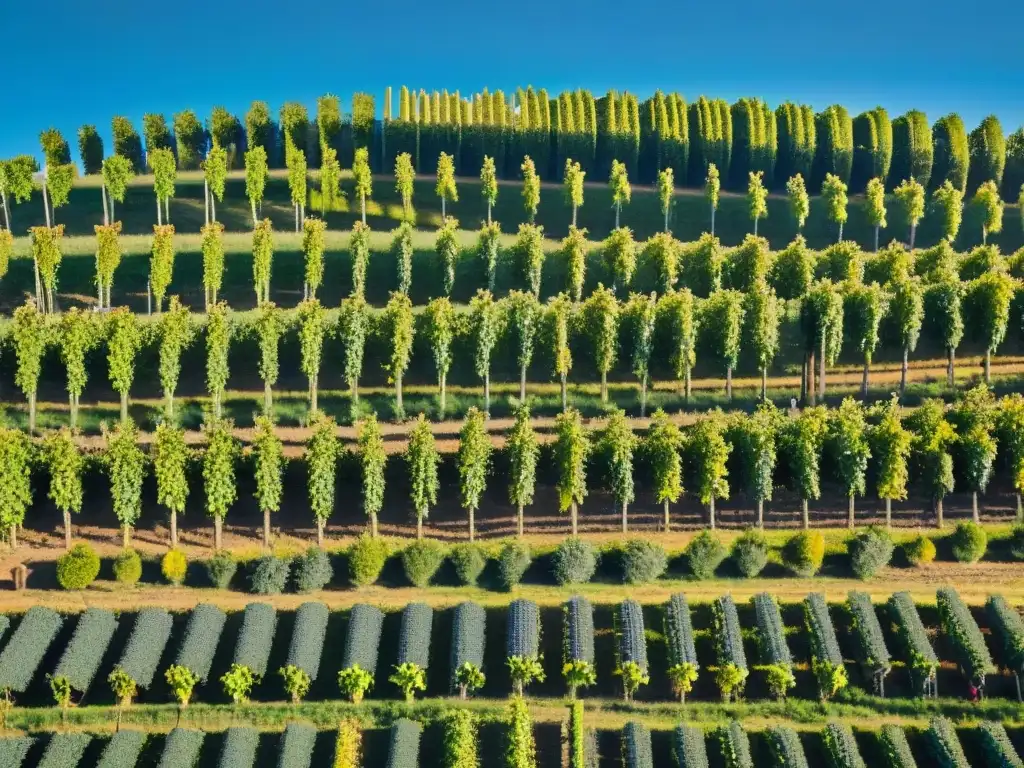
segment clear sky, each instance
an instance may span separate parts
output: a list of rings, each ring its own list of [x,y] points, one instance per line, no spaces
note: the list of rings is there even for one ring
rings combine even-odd
[[[584,86],[599,94],[612,87],[646,96],[656,88],[681,91],[689,102],[701,94],[733,100],[741,96],[760,96],[773,105],[789,99],[821,108],[838,101],[854,114],[879,104],[895,116],[911,108],[923,109],[931,120],[954,110],[962,115],[969,131],[989,112],[998,115],[1007,134],[1024,123],[1024,4],[1019,0],[858,0],[847,2],[809,0],[612,2],[608,0],[437,0],[430,2],[403,0],[272,2],[265,0],[171,0],[157,4],[135,0],[0,0],[0,38],[4,64],[0,90],[0,158],[24,152],[39,154],[38,132],[51,125],[63,131],[78,161],[76,130],[83,123],[97,124],[109,152],[111,116],[123,113],[141,126],[142,113],[194,109],[204,120],[218,103],[242,117],[252,99],[268,100],[274,112],[286,99],[305,102],[313,115],[316,97],[328,91],[339,95],[346,113],[357,89],[377,95],[379,115],[385,86],[472,91],[532,85],[553,91]]]

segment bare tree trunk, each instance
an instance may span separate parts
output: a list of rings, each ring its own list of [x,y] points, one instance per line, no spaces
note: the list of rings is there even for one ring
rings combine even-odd
[[[173,509],[170,510],[170,544],[172,549],[177,548],[178,544],[177,516],[177,512]]]
[[[607,377],[607,371],[602,369],[601,376],[601,384],[600,388],[601,400],[602,404],[607,404],[608,400]]]
[[[518,538],[522,539],[524,535],[524,508],[521,504],[517,506],[517,534]]]
[[[29,396],[29,433],[34,435],[36,426],[36,393],[32,392]]]
[[[423,537],[423,518],[421,514],[417,514],[417,539],[422,541]]]
[[[48,194],[47,182],[44,177],[42,188],[44,206],[45,222],[48,228],[52,226]]]
[[[984,377],[986,385],[991,385],[991,350],[987,349],[985,353],[984,362]]]
[[[17,525],[11,525],[9,531],[9,539],[11,543],[11,549],[18,549],[17,530]]]
[[[311,390],[310,394],[311,410],[315,413],[318,409],[318,381],[315,375],[311,381]]]
[[[754,228],[753,233],[756,238],[758,231],[758,219],[756,216],[754,219]]]
[[[520,371],[520,402],[525,405],[526,397],[527,371],[526,366],[522,365]]]
[[[622,531],[624,534],[628,532],[628,502],[623,502],[621,507],[622,519]]]
[[[802,500],[802,526],[805,530],[809,528],[809,503],[806,498]]]
[[[891,528],[892,522],[892,499],[886,497],[885,502],[886,528]]]
[[[713,494],[708,504],[709,518],[709,526],[711,530],[715,530],[716,526],[716,519],[715,500]]]
[[[71,512],[66,510],[63,513],[63,523],[65,543],[65,549],[70,551],[72,541],[71,518]]]
[[[439,373],[439,409],[441,417],[443,418],[446,410],[446,375],[443,371]]]
[[[562,408],[563,412],[567,410],[567,378],[565,373],[560,374],[561,390],[561,394]]]
[[[469,541],[472,542],[475,540],[475,510],[471,506],[468,510],[469,534]]]
[[[297,234],[300,230],[299,223],[299,206],[295,204],[295,230]]]
[[[325,524],[323,519],[318,518],[316,522],[317,528],[317,546],[322,549],[324,544],[324,530]]]
[[[915,240],[916,232],[916,224],[912,224],[910,231],[910,250],[914,249]]]
[[[264,413],[269,416],[272,412],[272,390],[269,381],[264,381]]]
[[[879,241],[879,230],[880,228],[877,224],[874,229],[874,252],[878,253]]]
[[[824,405],[826,390],[826,341],[824,333],[821,344],[821,354],[819,364],[819,395]]]
[[[972,520],[976,523],[980,523],[980,517],[978,499],[978,491],[972,491]]]
[[[446,217],[446,200],[444,195],[441,196],[442,208],[442,224]]]
[[[641,418],[645,417],[646,410],[647,390],[647,375],[646,374],[641,378],[640,387],[640,414]]]
[[[944,528],[944,519],[943,500],[940,498],[935,500],[936,527],[940,529]]]
[[[572,226],[575,227],[577,226],[577,208],[574,203],[572,213]]]
[[[767,401],[767,366],[763,366],[762,369],[761,395],[762,401]]]
[[[257,225],[257,218],[256,203],[254,198],[250,200],[251,205],[251,209],[253,224],[254,229]]]
[[[122,528],[122,544],[124,549],[128,549],[130,547],[131,539],[131,527],[128,525],[124,525]]]
[[[216,551],[220,551],[222,548],[222,531],[223,521],[221,517],[214,517],[214,547]]]
[[[732,366],[727,366],[726,387],[726,395],[728,400],[732,401]]]
[[[365,193],[361,193],[361,203],[362,223],[366,225],[366,200]],[[489,212],[489,217],[491,213]],[[489,211],[490,211],[490,206],[489,207]]]
[[[171,222],[169,210],[169,202],[170,198],[169,196],[164,199],[165,209],[165,224],[170,224]]]
[[[758,499],[757,504],[757,528],[764,528],[764,499]]]
[[[577,505],[574,500],[571,504],[571,531],[573,536],[576,536],[578,531],[578,510]]]
[[[713,238],[715,231],[715,214],[716,212],[714,204],[711,207],[711,234]]]
[[[484,382],[484,391],[485,407],[484,412],[487,419],[490,415],[490,377],[489,370],[485,373]]]
[[[862,384],[862,400],[866,400],[868,395],[870,374],[870,361],[866,358],[863,365]]]
[[[106,188],[105,183],[101,183],[101,195],[103,207],[104,225],[110,225],[110,217],[108,211],[108,206],[106,192]]]
[[[402,419],[404,416],[404,412],[402,392],[402,377],[400,373],[395,376],[396,396],[396,410],[398,419]]]
[[[374,539],[378,537],[378,518],[377,513],[371,513],[370,517],[371,527],[371,535]]]
[[[204,177],[204,218],[206,226],[210,224],[209,203],[210,198],[208,181]]]
[[[841,221],[839,224],[839,229],[838,242],[842,243],[843,239],[843,224]]]
[[[2,204],[2,209],[4,214],[5,224],[5,228],[9,231],[11,231],[10,213],[6,194],[0,189],[0,204]]]
[[[907,381],[908,369],[909,348],[904,346],[901,370],[900,393],[901,400],[905,394]]]
[[[668,499],[663,500],[664,528],[664,530],[666,533],[670,531],[670,503]]]
[[[216,200],[215,195],[211,193],[210,197],[211,215],[212,220],[214,223],[217,221],[216,214]]]
[[[147,280],[147,315],[152,315],[152,299],[151,280]],[[158,309],[159,312],[159,306]]]
[[[848,527],[851,531],[855,526],[855,497],[851,494],[848,499]]]
[[[947,386],[952,389],[955,385],[955,351],[953,347],[949,347],[947,356],[948,360],[947,367]]]
[[[159,196],[156,196],[156,200],[157,222],[158,226],[162,225],[162,211],[161,200]]]
[[[668,234],[669,228],[669,208],[667,205],[664,212],[664,232]]]
[[[684,373],[684,401],[687,405],[690,401],[692,381],[690,366],[686,366]]]
[[[616,202],[615,226],[617,230],[620,226],[620,218],[621,204]]]
[[[815,354],[812,350],[808,355],[807,387],[808,403],[811,406],[815,406],[817,399],[817,395],[815,383],[815,362],[816,358]]]
[[[128,418],[128,393],[123,391],[120,395],[121,411],[121,421],[126,422]]]

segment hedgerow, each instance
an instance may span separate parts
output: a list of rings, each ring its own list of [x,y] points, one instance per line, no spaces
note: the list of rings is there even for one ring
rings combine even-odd
[[[410,603],[403,609],[399,641],[398,664],[412,663],[424,670],[428,669],[433,616],[433,611],[431,607],[423,603]]]
[[[121,729],[115,733],[105,747],[99,762],[96,768],[135,768],[138,758],[147,739],[147,733],[141,730]]]
[[[346,639],[342,665],[342,669],[348,669],[357,665],[372,675],[376,674],[379,647],[384,617],[383,612],[376,607],[361,603],[355,605],[350,612],[346,633]]]
[[[792,728],[785,726],[771,726],[765,732],[773,755],[775,759],[775,764],[781,768],[808,768],[808,763],[798,735]]]
[[[527,705],[521,696],[514,696],[509,704],[509,718],[507,734],[507,746],[505,756],[505,768],[536,768],[537,762],[536,745],[532,722]]]
[[[296,610],[294,626],[287,658],[286,665],[301,669],[313,681],[317,680],[329,616],[328,607],[322,602],[305,602]]]
[[[144,608],[137,616],[128,641],[117,666],[141,688],[148,688],[151,684],[170,636],[173,620],[169,612],[161,608]]]
[[[712,604],[716,653],[718,665],[716,680],[724,700],[728,701],[734,693],[740,696],[749,672],[743,644],[741,628],[736,607],[731,595],[722,596]]]
[[[650,731],[643,724],[631,721],[625,725],[622,735],[622,756],[624,768],[653,768],[654,764],[653,752]]]
[[[91,736],[85,733],[71,732],[63,733],[59,732],[52,735],[36,768],[76,768],[91,740]]]
[[[279,768],[310,768],[316,739],[317,732],[315,728],[309,725],[294,722],[287,725],[283,734],[277,764]]]
[[[246,667],[259,678],[265,676],[276,627],[276,610],[272,605],[265,603],[249,603],[244,610],[242,625],[237,640],[233,657],[233,663]]]
[[[718,729],[717,733],[724,762],[726,768],[755,768],[751,755],[749,739],[739,722],[733,721],[731,723]]]
[[[225,732],[218,765],[227,768],[252,768],[255,763],[260,734],[256,729],[249,727],[230,727]]]
[[[912,676],[917,687],[924,695],[935,695],[935,675],[939,662],[930,642],[915,605],[908,592],[900,592],[892,595],[886,605],[891,617],[895,634],[903,649],[906,661],[910,667]]]
[[[459,688],[465,684],[468,691],[467,680],[472,677],[474,672],[483,672],[486,613],[478,603],[467,601],[456,606],[453,615],[450,666],[452,689]]]
[[[785,638],[785,630],[777,602],[767,593],[759,593],[752,598],[757,626],[757,639],[763,662],[761,668],[765,671],[769,688],[774,695],[780,699],[784,697],[787,691],[796,685],[792,670],[792,657]]]
[[[211,604],[198,604],[191,613],[185,631],[185,635],[178,652],[175,664],[188,669],[202,682],[206,682],[226,619],[226,615],[222,610]]]
[[[4,615],[0,615],[0,639],[1,641],[4,635],[10,627],[10,620],[8,616]]]
[[[925,732],[925,740],[930,754],[934,760],[934,765],[938,768],[970,768],[970,764],[967,760],[953,725],[947,718],[941,717],[933,718]]]
[[[402,718],[395,721],[391,728],[387,768],[418,768],[419,762],[419,750],[422,731],[422,726],[418,723],[408,719]]]
[[[443,762],[444,768],[479,768],[480,762],[478,751],[478,724],[476,715],[466,709],[456,709],[449,712],[444,720],[443,755]]]
[[[540,628],[540,614],[538,606],[535,602],[523,599],[516,599],[509,604],[507,614],[507,638],[506,653],[508,657],[535,658],[539,655]]]
[[[672,595],[664,607],[664,632],[669,666],[668,673],[674,689],[683,702],[697,678],[700,667],[696,654],[694,635],[689,607],[684,594],[679,593]]]
[[[95,608],[89,608],[80,616],[72,637],[53,673],[53,677],[66,679],[73,690],[85,692],[93,680],[117,626],[117,619],[111,611]]]
[[[917,764],[910,749],[904,729],[898,725],[886,724],[881,727],[879,734],[879,740],[889,768],[917,768]]]
[[[350,719],[340,721],[335,747],[332,768],[361,768],[361,751],[362,734],[360,725],[357,721]]]
[[[34,742],[34,739],[25,737],[14,737],[12,738],[0,738],[0,765],[4,768],[19,768],[23,762]]]
[[[891,659],[874,605],[867,594],[859,592],[850,592],[848,596],[847,607],[851,615],[851,628],[859,661],[872,678],[875,690],[879,695],[884,696],[884,680],[891,668]]]
[[[40,606],[33,606],[27,611],[18,627],[12,635],[0,656],[0,688],[22,693],[28,688],[49,647],[55,639],[63,623],[62,617],[51,609]]]
[[[826,726],[822,733],[822,737],[826,752],[834,768],[866,768],[850,726],[842,723],[830,722]]]
[[[940,588],[936,595],[941,628],[948,640],[961,670],[973,684],[983,688],[986,674],[996,670],[988,650],[984,638],[968,607],[964,604],[958,593],[953,588]]]
[[[704,733],[701,729],[693,726],[679,725],[673,730],[672,751],[675,760],[679,768],[708,768],[709,765]]]
[[[830,698],[847,685],[848,681],[841,651],[825,597],[819,593],[814,593],[807,596],[803,602],[806,625],[809,635],[811,651],[811,666],[819,686],[820,695],[824,699]]]
[[[574,698],[578,688],[591,685],[596,681],[596,672],[594,666],[594,634],[593,607],[587,599],[581,596],[573,596],[563,606],[563,665],[562,672],[570,691],[570,697]]]
[[[987,765],[991,768],[1024,768],[1024,763],[1018,755],[1008,736],[1006,729],[1001,723],[987,721],[980,724],[978,728],[978,733]]]
[[[175,728],[167,736],[162,754],[157,768],[190,768],[196,765],[206,735],[204,731],[182,728]]]
[[[995,637],[1003,666],[1014,673],[1018,689],[1018,698],[1020,698],[1021,677],[1024,673],[1024,621],[1018,611],[1009,605],[1005,598],[999,595],[989,597],[986,603],[986,610],[993,636]]]
[[[624,695],[627,701],[631,701],[634,693],[640,685],[649,683],[649,677],[646,640],[642,608],[636,600],[628,599],[619,603],[614,614],[614,629],[616,640],[616,673],[623,678]]]

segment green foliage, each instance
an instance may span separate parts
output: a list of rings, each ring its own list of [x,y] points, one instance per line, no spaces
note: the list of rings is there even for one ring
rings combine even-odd
[[[935,545],[931,540],[923,535],[920,535],[903,545],[902,550],[908,562],[912,565],[917,566],[930,564],[935,560],[937,552]]]
[[[126,528],[133,526],[141,514],[141,504],[142,486],[146,469],[145,457],[138,445],[138,432],[131,419],[117,423],[106,435],[106,448],[104,459],[108,469],[110,481],[110,491],[114,512],[121,525]]]
[[[984,684],[986,674],[992,673],[996,669],[988,650],[984,637],[970,610],[953,588],[946,587],[938,589],[936,597],[940,624],[943,633],[946,637],[962,672],[973,684]]]
[[[829,759],[834,768],[867,768],[861,755],[851,727],[845,724],[836,722],[829,722],[822,733],[822,739]]]
[[[855,576],[863,580],[873,578],[884,567],[890,562],[895,546],[890,535],[885,530],[871,527],[857,533],[848,543],[848,550],[851,561],[851,568]]]
[[[598,556],[592,544],[582,539],[575,537],[571,537],[562,541],[554,552],[552,567],[555,580],[560,585],[584,584],[590,581],[596,571]]]
[[[142,574],[142,562],[139,553],[133,549],[124,549],[118,554],[113,564],[113,570],[116,581],[127,586],[132,586],[138,583]]]
[[[127,644],[114,671],[110,676],[109,681],[120,704],[124,705],[130,703],[130,699],[135,696],[136,687],[148,688],[151,684],[171,632],[172,618],[168,611],[162,608],[143,608],[137,615]]]
[[[318,547],[310,547],[305,552],[294,559],[294,571],[292,575],[294,580],[296,591],[302,594],[306,594],[324,589],[331,582],[333,571],[328,554],[322,549]]]
[[[927,746],[929,755],[934,760],[932,764],[942,768],[967,768],[970,764],[967,759],[962,748],[953,723],[944,717],[933,718],[925,732],[925,742]]]
[[[887,603],[887,612],[892,621],[894,634],[904,653],[904,657],[910,666],[912,678],[920,691],[926,690],[929,682],[934,679],[939,662],[917,610],[909,593],[901,592],[891,595]]]
[[[287,178],[291,203],[298,209],[304,209],[307,198],[307,160],[304,150],[297,148],[292,142],[286,142],[286,154]]]
[[[154,191],[156,195],[158,204],[162,203],[166,206],[169,200],[175,196],[175,184],[177,173],[177,161],[171,149],[167,147],[148,152],[148,160],[154,176]]]
[[[988,537],[983,527],[976,523],[969,521],[965,521],[958,524],[951,538],[953,556],[958,562],[971,563],[978,562],[985,554],[988,542]]]
[[[700,502],[706,505],[713,504],[716,499],[728,499],[730,492],[728,480],[728,459],[733,449],[732,445],[726,440],[724,424],[721,418],[713,414],[707,418],[699,420],[689,433],[686,448],[693,476],[692,486]]]
[[[250,576],[250,591],[255,594],[266,595],[276,595],[284,591],[289,576],[290,564],[288,559],[271,555],[264,555],[255,562],[251,569]]]
[[[586,480],[586,464],[591,451],[590,441],[583,425],[581,414],[576,410],[571,408],[556,416],[556,430],[555,459],[558,470],[558,480],[556,484],[559,496],[559,510],[564,512],[574,505],[581,504],[587,495]]]
[[[375,413],[371,413],[360,425],[358,437],[359,457],[361,472],[364,512],[374,520],[382,508],[385,486],[385,472],[387,461],[383,440]]]
[[[181,707],[187,706],[192,696],[195,685],[199,682],[198,678],[189,668],[176,664],[171,664],[165,672],[165,678],[168,686]]]
[[[763,532],[755,528],[748,528],[743,534],[734,541],[731,552],[731,556],[741,574],[747,578],[756,578],[768,563],[768,544]]]
[[[189,493],[189,486],[187,470],[190,454],[185,442],[184,429],[164,420],[157,427],[153,449],[153,461],[157,487],[157,501],[173,513],[183,513]]]
[[[320,207],[322,217],[329,210],[336,208],[339,200],[343,198],[343,194],[340,189],[341,171],[337,156],[337,150],[332,147],[323,147],[319,177],[320,181]]]
[[[714,578],[715,572],[727,556],[728,551],[723,543],[709,530],[703,530],[691,540],[686,549],[686,555],[688,567],[693,576],[699,580],[706,580]]]
[[[348,551],[349,578],[353,585],[357,587],[369,586],[377,581],[389,554],[389,547],[385,541],[363,534],[357,538],[355,542]]]
[[[951,243],[955,241],[961,225],[963,208],[963,200],[961,191],[953,187],[947,179],[932,195],[932,207],[939,219],[942,236]]]
[[[683,491],[682,478],[682,464],[679,451],[683,443],[682,432],[663,410],[659,409],[653,416],[644,444],[644,450],[653,466],[655,492],[658,503],[677,502]]]
[[[57,560],[57,581],[64,590],[81,590],[91,585],[98,575],[100,566],[99,557],[87,543],[79,543],[74,546]]]
[[[246,195],[254,211],[253,216],[254,224],[256,220],[255,210],[262,205],[268,174],[268,158],[266,148],[256,143],[256,137],[249,133],[250,148],[245,152],[245,181]]]
[[[414,214],[412,207],[413,187],[415,175],[411,157],[408,153],[404,152],[397,155],[395,164],[394,173],[396,180],[396,189],[402,200],[404,219],[409,222]]]
[[[79,513],[82,508],[83,499],[82,476],[85,464],[85,456],[78,447],[70,430],[63,428],[46,436],[43,446],[46,463],[50,476],[50,485],[48,496],[64,514]]]
[[[444,545],[437,541],[430,539],[414,541],[402,550],[402,564],[407,579],[414,586],[421,588],[428,586],[444,561],[447,553]]]
[[[257,677],[249,667],[234,662],[229,669],[220,679],[226,693],[236,705],[248,702],[250,693],[253,686],[257,682]]]
[[[467,586],[475,586],[487,563],[487,555],[479,545],[463,543],[454,546],[451,550],[449,557],[455,570],[460,584]]]
[[[209,582],[215,589],[228,589],[237,570],[238,564],[230,552],[220,550],[204,563]]]
[[[430,424],[421,412],[410,433],[406,456],[406,460],[410,475],[410,495],[417,518],[420,527],[424,518],[428,517],[430,507],[436,503],[439,488],[438,467],[440,461]]]
[[[934,160],[931,184],[934,189],[948,181],[962,195],[966,189],[970,162],[968,136],[962,119],[958,114],[952,113],[937,120],[932,129],[934,140]]]
[[[253,438],[253,448],[251,456],[254,465],[253,472],[256,484],[255,497],[261,511],[266,513],[279,511],[281,505],[283,490],[283,445],[275,430],[272,420],[266,416],[261,416],[256,419],[256,428]]]
[[[235,479],[235,466],[240,447],[231,432],[233,426],[230,421],[218,420],[203,426],[206,448],[203,455],[203,475],[207,515],[216,520],[223,520],[237,498],[237,485]]]
[[[479,768],[480,762],[477,745],[478,733],[478,724],[476,715],[466,710],[454,710],[445,717],[443,745],[444,763],[445,768]]]
[[[709,355],[721,368],[734,369],[738,362],[742,338],[742,326],[744,317],[743,294],[734,290],[717,290],[709,296],[700,311],[700,326],[706,330],[703,341]]]
[[[642,538],[635,538],[626,541],[622,548],[621,561],[623,583],[629,584],[645,584],[653,582],[660,578],[667,568],[667,556],[664,549],[659,543]]]
[[[498,556],[499,581],[506,590],[511,590],[519,584],[532,562],[532,555],[527,544],[520,542],[508,542],[502,548]]]
[[[537,173],[535,163],[529,156],[525,156],[521,168],[523,179],[522,199],[524,207],[529,216],[530,223],[532,223],[536,215],[540,200],[540,178]]]
[[[337,463],[340,452],[340,446],[336,436],[336,425],[334,420],[318,411],[311,422],[311,434],[307,442],[305,458],[308,472],[307,486],[311,508],[318,525],[322,527],[334,510],[337,467]]]
[[[825,544],[823,536],[818,531],[804,531],[794,535],[787,541],[782,553],[784,564],[798,576],[804,578],[813,577],[820,569],[825,555]]]
[[[278,670],[278,674],[282,681],[282,686],[284,690],[289,696],[292,703],[297,703],[305,697],[309,690],[311,683],[309,674],[295,665],[287,664]]]
[[[338,676],[339,688],[344,695],[357,704],[363,700],[366,691],[370,689],[374,681],[373,674],[361,668],[357,663],[339,671]]]
[[[205,140],[203,126],[194,112],[188,109],[173,115],[173,128],[176,145],[176,152],[181,168],[191,170],[199,168],[202,150]]]
[[[769,277],[771,283],[781,299],[789,300],[806,296],[813,282],[815,265],[814,254],[807,248],[803,235],[798,235],[788,246],[776,255]]]

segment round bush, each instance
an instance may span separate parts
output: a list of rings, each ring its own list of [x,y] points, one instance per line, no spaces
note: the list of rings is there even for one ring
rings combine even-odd
[[[348,566],[350,583],[357,587],[362,587],[374,584],[378,579],[384,567],[390,552],[387,542],[381,539],[372,537],[367,534],[362,534],[351,547],[348,553]]]
[[[848,543],[848,552],[850,556],[851,569],[856,577],[863,580],[871,578],[890,562],[894,549],[894,544],[888,532],[878,528],[870,527],[857,533]]]
[[[1024,560],[1024,525],[1017,524],[1012,530],[1010,537],[1010,552],[1013,558],[1017,560]]]
[[[113,570],[115,578],[119,583],[131,586],[137,584],[141,578],[142,570],[142,563],[140,555],[133,549],[129,548],[121,551],[115,560],[113,566]]]
[[[510,590],[519,584],[533,561],[529,547],[524,542],[514,541],[506,544],[502,549],[498,558],[499,580],[505,589]]]
[[[333,569],[328,554],[321,548],[314,546],[307,549],[305,553],[297,558],[294,563],[294,572],[293,576],[296,589],[299,593],[308,593],[321,590],[328,585],[333,577]]]
[[[709,530],[704,530],[691,541],[685,550],[689,569],[694,576],[700,580],[713,579],[717,569],[727,556],[727,550],[723,543]]]
[[[86,543],[80,543],[75,545],[57,560],[57,581],[64,590],[80,590],[89,586],[97,578],[100,568],[100,561],[98,556],[92,548]]]
[[[818,531],[803,531],[789,538],[783,550],[783,563],[796,575],[802,577],[812,577],[820,570],[824,559],[825,543],[823,536]]]
[[[905,543],[902,548],[904,556],[911,565],[918,566],[931,563],[936,559],[936,548],[932,540],[922,534],[910,541]]]
[[[625,544],[622,551],[622,560],[623,582],[629,584],[642,584],[654,581],[663,574],[667,566],[667,558],[665,550],[661,545],[646,539],[630,539]]]
[[[209,583],[217,589],[228,589],[237,569],[237,563],[230,553],[226,551],[219,551],[204,563]]]
[[[264,595],[275,595],[283,592],[287,584],[290,564],[288,559],[265,554],[254,563],[250,575],[250,589],[252,593]]]
[[[475,544],[457,544],[450,553],[450,559],[453,565],[460,583],[467,586],[475,586],[487,562],[487,557],[482,548]]]
[[[562,542],[555,551],[553,555],[553,573],[556,582],[561,585],[583,584],[590,581],[596,571],[598,558],[593,545],[586,541],[577,537],[570,537]]]
[[[766,537],[760,529],[750,528],[734,541],[731,555],[738,569],[743,576],[749,578],[757,577],[764,569],[768,561],[769,549]]]
[[[427,587],[439,569],[446,555],[445,547],[440,542],[429,539],[424,539],[416,541],[404,549],[401,556],[404,571],[407,578],[412,585],[418,587]]]
[[[161,572],[165,580],[169,583],[179,587],[184,581],[186,576],[188,564],[186,555],[182,551],[175,549],[171,549],[163,557],[161,561]]]
[[[966,521],[958,524],[951,538],[953,556],[958,562],[969,563],[975,563],[983,557],[987,548],[987,534],[981,526],[971,521]]]

